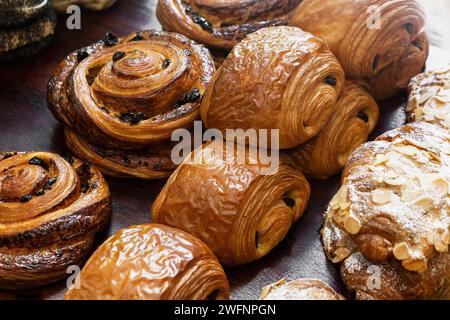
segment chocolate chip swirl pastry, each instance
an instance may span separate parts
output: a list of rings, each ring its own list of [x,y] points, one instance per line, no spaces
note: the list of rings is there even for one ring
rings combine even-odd
[[[431,123],[443,128],[448,131],[450,130],[450,66],[449,66],[420,74],[413,78],[409,86],[409,97],[406,110],[407,112],[409,121],[421,121]]]
[[[327,124],[316,137],[295,148],[288,151],[302,171],[309,177],[325,179],[338,173],[342,170],[347,160],[353,151],[368,139],[369,135],[375,127],[378,121],[379,113],[379,109],[377,103],[363,87],[352,81],[347,80],[338,100],[335,113]]]
[[[365,85],[376,100],[382,100],[392,97],[407,87],[411,78],[423,70],[428,54],[429,43],[424,32],[425,14],[416,0],[363,0],[359,1],[345,0],[304,0],[294,11],[289,23],[313,34],[323,39],[342,65],[348,78],[356,79]]]
[[[263,28],[273,26],[286,25],[289,17],[292,11],[302,0],[196,0],[158,0],[156,15],[164,30],[181,33],[213,50],[219,57],[226,55],[233,47],[249,34]]]
[[[287,282],[283,278],[279,281],[267,286],[262,289],[260,297],[261,300],[345,300],[342,296],[337,293],[325,283],[319,280],[313,279],[300,279]]]
[[[68,266],[81,264],[90,252],[96,234],[108,224],[110,215],[110,194],[108,186],[99,171],[85,162],[69,157],[65,159],[56,154],[44,152],[5,152],[0,155],[0,289],[23,289],[42,285],[66,278]]]
[[[296,147],[315,136],[329,121],[336,110],[336,103],[344,83],[344,73],[338,62],[322,40],[295,27],[272,27],[259,30],[249,35],[240,43],[236,45],[221,67],[215,74],[211,83],[207,89],[201,104],[201,115],[206,127],[221,129],[279,129],[280,139],[279,147],[283,149]]]
[[[220,300],[229,298],[229,285],[223,269],[211,251],[202,241],[187,233],[170,227],[153,224],[148,224],[129,227],[121,230],[100,246],[87,262],[79,275],[79,287],[73,286],[66,294],[65,299],[70,300],[193,300],[216,299]]]
[[[20,58],[31,56],[41,50],[52,40],[56,23],[56,15],[52,8],[51,1],[47,0],[2,0],[0,3],[0,62]]]
[[[271,166],[252,150],[230,150],[217,141],[202,146],[189,155],[171,176],[153,204],[152,211],[152,221],[182,229],[196,236],[205,242],[217,256],[221,262],[227,265],[235,265],[247,263],[259,259],[273,249],[285,236],[292,225],[301,217],[308,203],[310,192],[310,186],[300,171],[296,170],[287,159],[281,155],[278,166]]]
[[[199,114],[199,107],[202,95],[214,72],[214,64],[207,50],[182,35],[156,31],[143,31],[119,38],[109,33],[99,42],[70,54],[58,67],[49,82],[48,91],[49,108],[60,122],[64,123],[67,143],[72,151],[80,157],[97,165],[105,174],[122,177],[136,177],[146,179],[167,177],[176,168],[169,156],[173,145],[170,141],[172,132],[179,128],[190,128]]]
[[[117,0],[53,0],[53,8],[59,12],[66,12],[67,8],[72,5],[77,5],[82,6],[88,9],[98,11],[106,9],[113,5],[116,1]]]
[[[342,187],[330,203],[322,232],[324,248],[329,259],[335,263],[343,262],[341,267],[344,280],[351,290],[364,291],[361,284],[352,283],[368,277],[364,274],[364,268],[352,270],[351,263],[346,264],[346,259],[353,254],[360,254],[366,260],[363,264],[378,266],[383,277],[392,278],[392,283],[384,283],[379,293],[365,292],[370,296],[384,298],[392,297],[403,298],[429,298],[434,294],[445,292],[449,283],[448,254],[450,223],[449,173],[450,137],[447,132],[433,125],[418,122],[409,124],[380,136],[376,141],[367,143],[356,150],[348,161],[344,170]],[[410,285],[417,282],[417,286]]]

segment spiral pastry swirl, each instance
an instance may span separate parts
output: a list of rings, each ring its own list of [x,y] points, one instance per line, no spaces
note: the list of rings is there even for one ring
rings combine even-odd
[[[196,236],[205,242],[217,256],[221,262],[227,265],[235,265],[247,263],[258,259],[265,255],[283,239],[292,225],[301,217],[308,203],[310,192],[309,184],[301,173],[293,168],[287,159],[281,158],[278,169],[266,175],[261,174],[264,165],[255,157],[251,156],[245,161],[240,161],[238,153],[233,153],[220,149],[220,143],[213,142],[196,149],[172,175],[154,203],[152,209],[152,221],[182,229]]]
[[[67,293],[64,299],[71,300],[188,300],[229,299],[229,285],[223,269],[209,248],[201,241],[188,233],[166,226],[151,224],[128,227],[121,230],[100,246],[85,265],[80,274],[80,288],[72,287]]]
[[[378,105],[365,89],[351,81],[347,81],[337,103],[337,111],[325,127],[317,136],[305,143],[295,148],[288,151],[288,153],[300,167],[303,172],[309,177],[325,179],[336,174],[342,170],[347,160],[353,151],[362,144],[367,141],[369,135],[375,127],[378,121],[379,111]]]
[[[41,152],[9,153],[0,154],[0,288],[13,289],[20,289],[42,285],[62,279],[66,276],[68,266],[82,263],[92,247],[95,234],[103,229],[109,221],[110,211],[110,194],[108,186],[99,171],[85,162],[70,157],[66,159],[51,153]]]
[[[201,115],[206,127],[222,129],[280,129],[280,148],[293,148],[315,136],[327,123],[335,110],[337,98],[344,84],[344,73],[336,59],[320,39],[295,27],[273,27],[263,29],[251,34],[235,47],[215,75],[203,98],[201,106]]]
[[[208,47],[228,51],[249,34],[262,28],[287,24],[288,19],[292,11],[302,0],[180,0],[160,0],[158,3],[156,14],[164,30],[181,33],[198,42],[204,44]]]
[[[179,128],[190,128],[199,113],[199,107],[202,95],[214,72],[214,64],[206,49],[183,36],[175,34],[155,31],[142,31],[119,39],[109,32],[103,40],[69,55],[59,66],[49,82],[48,100],[50,110],[66,127],[66,136],[69,147],[82,158],[88,159],[99,166],[106,173],[121,176],[135,176],[148,179],[168,176],[173,169],[168,153],[172,131]]]
[[[313,0],[304,0],[294,11],[289,23],[322,38],[336,56],[343,67],[347,77],[359,80],[366,85],[370,93],[378,100],[383,100],[393,96],[407,87],[409,80],[423,69],[428,55],[428,39],[423,31],[425,22],[424,12],[416,0],[365,0],[361,1],[341,0],[326,0],[318,2]],[[329,17],[333,17],[333,22],[330,23]]]

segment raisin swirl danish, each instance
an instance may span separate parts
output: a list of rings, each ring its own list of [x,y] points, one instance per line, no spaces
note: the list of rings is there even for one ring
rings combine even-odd
[[[215,69],[208,50],[181,35],[156,31],[142,31],[119,39],[109,32],[103,40],[69,55],[58,67],[49,82],[48,99],[50,111],[66,126],[66,140],[69,147],[75,154],[95,164],[106,174],[117,176],[127,176],[151,179],[168,176],[175,167],[170,158],[172,145],[170,141],[172,131],[179,128],[190,128],[199,114],[199,107],[202,95]]]
[[[364,291],[358,283],[365,275],[363,266],[376,265],[383,276],[392,279],[380,293],[366,292],[370,297],[427,298],[436,293],[445,291],[450,282],[448,267],[450,263],[448,253],[450,222],[449,172],[450,156],[450,137],[447,132],[433,125],[417,122],[383,134],[376,141],[365,144],[356,150],[347,162],[343,177],[343,185],[331,202],[326,215],[322,236],[327,257],[335,263],[343,262],[342,273],[348,287],[355,285],[354,290]],[[360,254],[362,258],[354,257],[361,261],[355,268],[345,259],[354,254]],[[418,286],[411,286],[415,281]]]
[[[0,3],[0,62],[18,58],[26,57],[34,54],[42,49],[52,40],[56,23],[56,15],[52,8],[51,0],[2,0]]]
[[[205,94],[201,104],[201,115],[206,127],[222,129],[280,129],[280,148],[293,148],[315,136],[327,123],[336,109],[336,102],[344,83],[344,73],[336,59],[320,39],[298,28],[281,26],[262,29],[251,34],[235,47],[215,75]]]
[[[259,29],[272,26],[286,25],[289,17],[292,11],[302,0],[196,0],[160,0],[158,2],[156,14],[164,30],[176,32],[183,34],[196,41],[212,49],[220,57],[228,52],[247,35]]]
[[[283,278],[281,280],[265,287],[261,290],[260,299],[263,300],[345,300],[342,296],[335,292],[332,288],[322,281],[314,279],[300,279],[287,282]]]
[[[365,85],[376,100],[383,100],[391,97],[407,87],[411,78],[423,70],[428,54],[429,43],[424,32],[425,14],[416,0],[363,0],[359,1],[345,0],[304,0],[294,11],[289,23],[322,38],[336,56],[343,67],[348,78],[356,79]],[[379,17],[380,25],[376,24]],[[329,17],[334,17],[331,22]]]
[[[450,129],[450,66],[420,74],[413,78],[408,88],[409,92],[409,97],[406,110],[407,112],[409,121],[421,121],[431,123],[441,127],[449,131]]]
[[[87,262],[79,276],[79,287],[71,287],[64,298],[68,300],[186,300],[229,299],[229,285],[223,269],[211,251],[202,241],[187,233],[170,227],[153,224],[148,224],[129,227],[121,230],[100,246]]]
[[[196,236],[205,242],[217,256],[221,262],[227,265],[235,265],[247,263],[259,259],[275,247],[285,236],[290,228],[302,215],[308,203],[310,192],[310,186],[300,171],[295,170],[287,158],[281,156],[278,167],[267,166],[252,150],[246,149],[246,161],[242,157],[242,151],[231,151],[217,142],[212,142],[197,149],[183,162],[171,176],[153,204],[152,211],[152,221],[182,229]]]
[[[352,81],[347,81],[337,103],[336,112],[328,123],[316,137],[297,147],[288,151],[288,153],[300,167],[303,172],[309,177],[325,179],[336,174],[342,170],[351,153],[359,146],[366,141],[378,122],[379,110],[377,103],[364,88]]]
[[[99,171],[85,162],[70,157],[66,160],[55,154],[43,152],[31,152],[17,153],[0,153],[0,288],[13,289],[21,289],[42,285],[62,279],[67,276],[66,271],[70,265],[80,264],[90,252],[95,234],[103,229],[109,221],[110,213],[110,194],[108,186]]]

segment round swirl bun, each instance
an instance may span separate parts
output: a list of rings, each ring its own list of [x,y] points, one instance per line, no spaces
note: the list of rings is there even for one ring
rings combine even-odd
[[[375,127],[377,123],[379,114],[379,109],[377,103],[363,87],[351,81],[347,81],[337,103],[337,110],[332,118],[317,136],[305,143],[293,149],[289,150],[289,153],[307,176],[318,178],[325,179],[338,173],[342,170],[347,160],[353,151],[363,143],[367,141],[369,135]]]
[[[288,18],[293,9],[302,1],[300,0],[160,0],[158,3],[156,14],[164,30],[177,32],[185,35],[194,40],[204,44],[208,47],[229,51],[240,41],[247,35],[257,30],[265,27],[282,25],[287,24]]]
[[[55,154],[43,152],[28,152],[26,153],[4,153],[0,155],[0,288],[19,289],[42,285],[62,279],[66,276],[67,266],[81,264],[90,251],[96,233],[102,230],[109,221],[110,213],[110,193],[107,185],[99,171],[88,164],[72,158],[65,159]]]
[[[215,75],[203,98],[201,106],[201,115],[206,127],[222,129],[280,129],[280,148],[292,148],[312,138],[327,124],[336,108],[336,101],[344,83],[344,73],[336,59],[320,39],[295,27],[273,27],[263,29],[251,34],[235,47]]]
[[[80,274],[80,288],[72,287],[67,293],[64,299],[73,300],[188,300],[229,299],[229,285],[223,269],[211,251],[202,241],[187,233],[170,227],[153,224],[147,224],[122,229],[99,247],[86,264]]]
[[[261,163],[258,157],[247,149],[246,154],[249,158],[244,161],[240,161],[241,154],[229,152],[219,143],[213,142],[196,149],[172,175],[154,203],[152,209],[152,221],[182,229],[196,236],[204,241],[224,264],[229,265],[243,264],[259,259],[275,247],[285,236],[290,228],[302,215],[308,203],[311,188],[302,173],[294,169],[288,161],[281,157],[278,169],[272,169]],[[263,174],[263,169],[267,169],[267,174]]]
[[[59,66],[50,80],[48,96],[49,107],[53,113],[66,127],[66,136],[69,147],[82,158],[88,159],[99,166],[106,173],[121,176],[133,176],[150,179],[168,176],[174,168],[170,160],[170,138],[173,130],[180,128],[190,128],[199,113],[199,107],[202,95],[214,72],[214,64],[206,48],[180,35],[155,31],[143,31],[119,39],[110,33],[106,35],[105,39],[69,55]]]
[[[363,0],[359,1],[345,0],[304,0],[293,13],[289,23],[322,38],[336,56],[343,67],[347,77],[357,79],[366,85],[373,96],[378,100],[388,99],[407,87],[409,80],[423,69],[428,55],[428,41],[426,36],[423,32],[425,21],[424,13],[417,1],[411,0]],[[376,25],[377,11],[378,8],[381,26]]]

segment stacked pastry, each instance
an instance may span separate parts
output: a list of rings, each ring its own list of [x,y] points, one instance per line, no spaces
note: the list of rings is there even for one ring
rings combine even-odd
[[[104,173],[115,176],[127,176],[150,179],[168,176],[176,167],[171,160],[171,151],[173,146],[170,140],[173,131],[179,128],[190,128],[199,114],[199,108],[203,93],[210,80],[215,69],[208,50],[181,35],[156,31],[143,31],[121,38],[109,33],[99,42],[70,54],[59,66],[49,82],[48,99],[49,107],[57,119],[64,124],[67,144],[74,153],[98,166]]]
[[[154,224],[129,227],[121,230],[101,245],[88,261],[78,277],[78,285],[71,286],[64,299],[75,300],[164,300],[173,299],[180,300],[229,299],[229,286],[224,271],[211,251],[204,243],[188,233],[170,227]]]
[[[159,0],[157,7],[157,17],[164,30],[176,32],[183,34],[211,49],[216,60],[220,64],[233,47],[249,34],[259,29],[272,26],[286,25],[293,9],[302,1],[300,0],[233,0],[229,1],[219,0]]]
[[[207,89],[201,105],[201,115],[206,127],[210,128],[227,129],[278,129],[280,133],[279,147],[288,151],[306,174],[313,177],[324,178],[334,175],[342,169],[350,153],[358,146],[367,140],[369,134],[374,128],[378,119],[378,105],[365,89],[353,82],[344,83],[344,74],[341,67],[324,42],[318,38],[295,27],[273,27],[260,30],[248,36],[234,48],[214,77]]]
[[[359,1],[345,0],[303,0],[293,13],[289,23],[322,38],[336,56],[343,67],[347,77],[357,80],[364,85],[377,100],[383,100],[391,97],[407,87],[411,78],[423,70],[428,54],[428,41],[424,29],[425,19],[423,10],[415,0],[363,0]]]
[[[5,0],[0,2],[0,62],[32,55],[44,48],[51,40],[53,36],[56,23],[56,15],[52,8],[51,0]]]
[[[67,8],[72,5],[80,5],[88,9],[97,11],[106,9],[113,5],[116,1],[117,0],[53,0],[53,8],[59,12],[66,12]]]
[[[107,184],[98,170],[87,163],[70,157],[65,159],[55,154],[43,152],[29,152],[25,153],[7,152],[0,155],[0,288],[13,289],[21,289],[38,286],[66,278],[68,266],[81,264],[89,253],[93,244],[95,234],[102,230],[109,223],[110,209],[110,194]]]
[[[419,122],[410,124],[386,133],[373,142],[368,143],[358,148],[347,162],[342,181],[342,187],[332,200],[326,214],[324,227],[322,231],[324,248],[329,259],[335,263],[341,263],[341,275],[349,290],[356,293],[356,299],[421,299],[444,296],[448,294],[450,282],[450,256],[448,252],[450,224],[450,199],[449,195],[450,175],[450,136],[448,132],[433,125]]]

